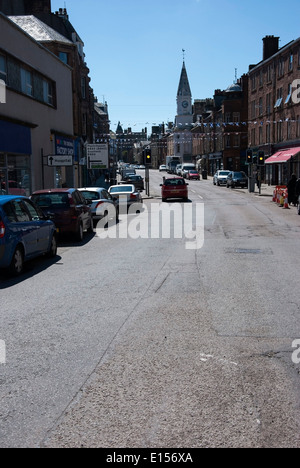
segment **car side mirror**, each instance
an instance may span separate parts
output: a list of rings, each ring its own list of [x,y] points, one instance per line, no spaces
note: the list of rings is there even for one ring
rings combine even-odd
[[[162,185],[164,184],[160,184],[160,187],[164,186]]]

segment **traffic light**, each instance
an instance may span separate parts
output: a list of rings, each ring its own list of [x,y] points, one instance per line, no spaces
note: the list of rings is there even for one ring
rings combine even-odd
[[[264,151],[259,151],[258,154],[258,165],[260,166],[264,166],[265,162],[265,155]]]
[[[253,162],[253,154],[252,150],[247,150],[247,155],[246,159],[247,164],[252,164]]]
[[[146,164],[150,164],[152,163],[151,150],[152,149],[146,149],[145,154],[145,159]]]

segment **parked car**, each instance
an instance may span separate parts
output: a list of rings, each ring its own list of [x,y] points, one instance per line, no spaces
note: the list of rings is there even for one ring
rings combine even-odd
[[[4,195],[0,197],[0,268],[8,269],[11,274],[16,276],[22,273],[24,266],[24,262],[41,255],[45,254],[51,257],[55,257],[57,253],[57,238],[56,229],[54,223],[46,217],[42,212],[31,200],[26,197]]]
[[[179,176],[183,175],[181,173],[182,165],[180,164],[176,166],[176,174]]]
[[[121,181],[121,184],[130,184],[135,186],[136,190],[143,191],[144,191],[144,179],[139,175],[128,175],[130,176],[125,176],[123,181]]]
[[[13,180],[9,180],[8,183],[8,192],[6,188],[6,183],[4,182],[1,183],[1,189],[6,193],[10,195],[13,195],[26,196],[26,190],[20,186],[22,185]]]
[[[121,169],[120,172],[122,179],[127,176],[136,175],[136,170],[134,169],[124,168],[126,169]]]
[[[91,210],[82,194],[78,190],[73,188],[69,189],[65,188],[66,189],[51,189],[34,192],[31,197],[32,201],[38,205],[47,216],[51,216],[56,226],[58,234],[62,234],[75,235],[76,240],[83,241],[84,231],[91,231],[93,228],[93,224]]]
[[[161,184],[162,201],[164,202],[168,200],[169,199],[178,199],[176,198],[183,199],[184,201],[188,201],[188,190],[187,186],[188,186],[183,178],[179,177],[175,177],[173,178],[169,178],[165,179],[163,184]]]
[[[167,170],[167,166],[165,165],[160,165],[159,170],[159,172],[166,172]]]
[[[187,175],[187,179],[190,180],[200,180],[200,175],[198,171],[196,170],[191,170],[189,171],[188,171]]]
[[[185,163],[184,165],[183,163],[181,170],[181,174],[183,178],[186,178],[188,173],[190,170],[194,170],[196,169],[195,164],[189,163]]]
[[[244,188],[248,186],[248,179],[245,173],[243,172],[230,172],[228,176],[227,177],[227,183],[226,181],[227,188],[231,187],[232,188],[239,187]]]
[[[142,196],[140,192],[136,190],[135,186],[131,184],[125,185],[117,185],[109,187],[109,192],[112,197],[117,203],[119,207],[119,211],[122,215],[122,206],[126,206],[128,210],[131,205],[137,203],[143,203]]]
[[[93,221],[93,226],[96,227],[97,223],[106,216],[110,219],[114,219],[118,223],[118,205],[112,197],[105,188],[90,187],[92,188],[84,188],[78,189],[85,199],[89,207],[90,205]]]
[[[226,185],[227,183],[227,178],[230,173],[230,171],[228,170],[218,170],[215,174],[213,178],[213,184],[216,185],[220,186],[221,185]]]

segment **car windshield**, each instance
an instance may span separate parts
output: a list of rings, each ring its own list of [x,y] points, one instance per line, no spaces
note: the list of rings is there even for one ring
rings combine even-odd
[[[229,171],[221,171],[220,170],[219,175],[223,176],[227,176],[229,173]]]
[[[190,172],[189,170],[190,174],[197,174],[199,173],[195,170],[191,170]]]
[[[184,166],[183,169],[185,171],[190,171],[195,169],[194,166]]]
[[[110,192],[111,193],[118,193],[123,192],[121,193],[128,192],[132,192],[132,187],[130,186],[119,186],[117,187],[111,187]]]
[[[235,178],[239,178],[240,179],[245,177],[245,174],[244,173],[236,172],[235,171],[234,176]]]
[[[185,184],[184,180],[180,179],[168,179],[166,180],[164,185],[167,186],[180,186],[185,185]]]
[[[37,194],[32,196],[32,201],[38,206],[42,208],[51,208],[49,207],[61,208],[68,207],[69,205],[69,200],[68,193],[48,193],[46,194]]]
[[[95,200],[99,200],[101,198],[99,193],[95,191],[81,191],[81,192],[85,199],[91,201]]]

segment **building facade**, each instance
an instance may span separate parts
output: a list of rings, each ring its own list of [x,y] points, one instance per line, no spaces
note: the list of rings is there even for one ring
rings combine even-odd
[[[300,61],[300,38],[291,42],[279,49],[279,37],[267,36],[263,40],[263,59],[259,64],[250,66],[249,73],[249,90],[248,94],[249,106],[249,128],[248,132],[249,148],[253,150],[253,155],[257,154],[259,150],[264,151],[267,163],[265,169],[264,179],[270,184],[287,183],[292,173],[296,173],[300,177],[299,157],[300,153],[300,102],[298,89],[300,85],[299,79]],[[278,154],[292,148],[294,154],[286,161]],[[277,154],[278,158],[269,159]]]
[[[6,93],[6,102],[0,105],[0,165],[1,193],[5,193],[30,195],[32,191],[46,187],[56,186],[59,178],[67,185],[74,183],[74,170],[73,166],[64,167],[58,174],[57,169],[49,164],[49,157],[59,154],[63,156],[74,156],[73,114],[72,101],[72,69],[26,33],[7,17],[0,12],[0,78],[5,83]]]

